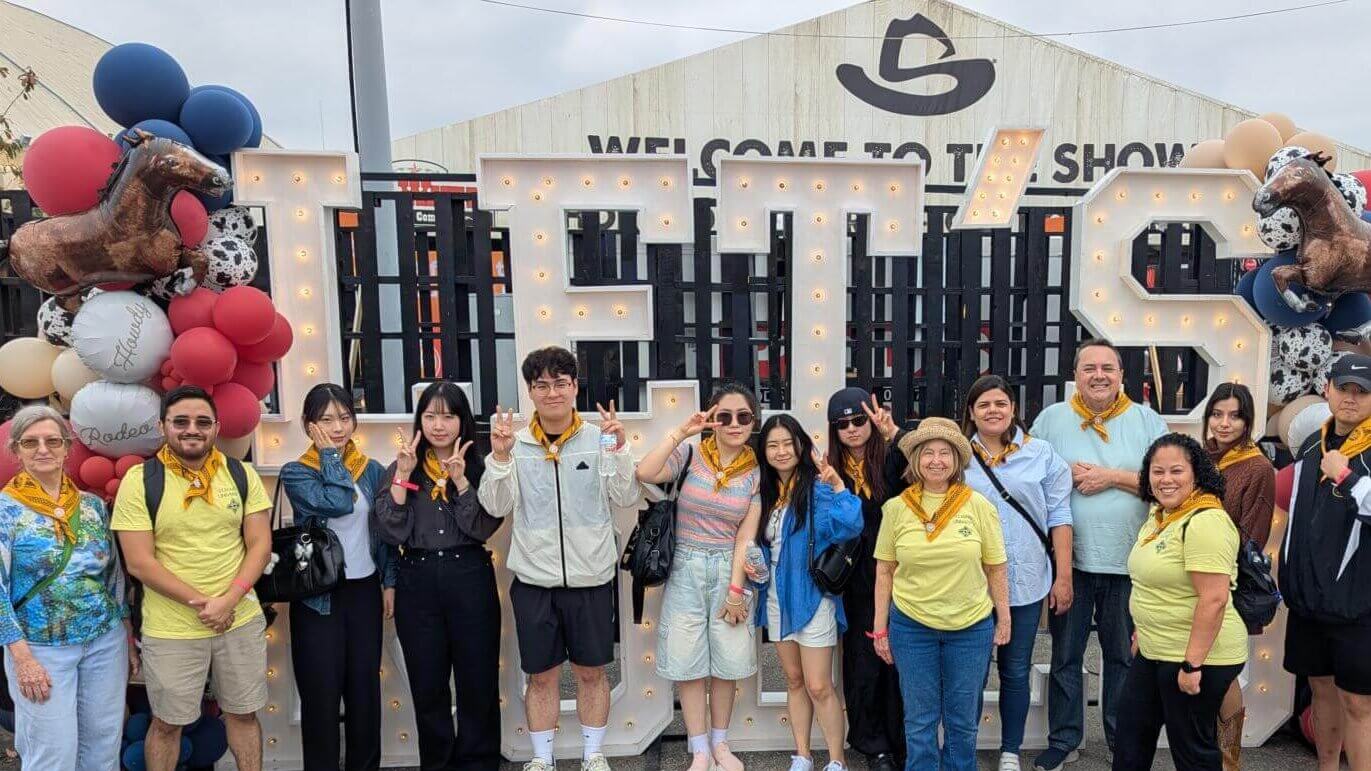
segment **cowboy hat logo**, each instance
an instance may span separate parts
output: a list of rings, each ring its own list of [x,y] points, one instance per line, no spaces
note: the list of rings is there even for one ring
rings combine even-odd
[[[879,75],[886,83],[901,83],[938,75],[950,77],[956,82],[951,89],[935,94],[921,94],[904,92],[873,81],[861,67],[848,63],[837,65],[836,78],[852,94],[868,104],[888,112],[913,116],[929,116],[949,114],[970,106],[986,95],[995,82],[995,69],[992,61],[984,58],[948,60],[957,53],[955,47],[944,31],[928,18],[916,13],[910,19],[892,19],[887,27],[880,54]],[[917,67],[902,67],[899,62],[901,49],[906,37],[922,35],[942,43],[944,50],[937,62]]]

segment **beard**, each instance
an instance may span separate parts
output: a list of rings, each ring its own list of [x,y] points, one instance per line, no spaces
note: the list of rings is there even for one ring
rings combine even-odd
[[[168,444],[173,453],[184,460],[191,461],[198,461],[207,457],[213,449],[214,445],[210,440],[200,440],[199,448],[195,450],[190,450],[186,448],[185,442],[179,441]]]

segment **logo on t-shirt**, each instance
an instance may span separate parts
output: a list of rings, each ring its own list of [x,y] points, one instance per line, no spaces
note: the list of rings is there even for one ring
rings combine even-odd
[[[972,532],[971,528],[964,524],[956,531],[964,538],[968,538],[972,536]]]

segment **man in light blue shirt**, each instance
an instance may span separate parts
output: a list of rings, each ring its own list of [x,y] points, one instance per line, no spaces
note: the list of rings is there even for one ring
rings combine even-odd
[[[1132,623],[1128,608],[1131,587],[1126,560],[1149,508],[1137,497],[1140,467],[1147,448],[1168,430],[1162,418],[1145,405],[1132,403],[1121,391],[1122,379],[1121,357],[1113,345],[1103,340],[1089,340],[1079,345],[1075,363],[1076,392],[1069,401],[1054,404],[1041,411],[1030,434],[1051,444],[1071,467],[1073,486],[1071,504],[1074,533],[1073,562],[1073,604],[1065,615],[1048,617],[1053,643],[1049,699],[1049,748],[1034,761],[1037,768],[1055,769],[1075,758],[1085,730],[1082,667],[1092,616],[1096,619],[1103,660],[1103,725],[1112,752],[1118,700],[1131,660]]]

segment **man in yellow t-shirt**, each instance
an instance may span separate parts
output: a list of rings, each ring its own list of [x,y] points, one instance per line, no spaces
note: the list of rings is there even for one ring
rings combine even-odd
[[[147,771],[173,771],[178,760],[182,727],[198,719],[206,678],[212,675],[214,692],[225,717],[229,744],[240,771],[261,771],[261,731],[255,713],[267,704],[265,622],[252,588],[270,558],[271,538],[269,515],[271,503],[256,472],[245,464],[246,494],[241,496],[226,459],[213,445],[219,430],[213,398],[199,387],[184,386],[168,392],[162,402],[160,427],[167,441],[157,457],[128,471],[117,494],[111,526],[118,534],[127,570],[145,586],[141,610],[143,667],[153,718],[144,744]],[[154,522],[145,496],[144,473],[151,462],[163,466],[165,484]]]

